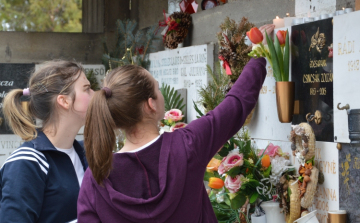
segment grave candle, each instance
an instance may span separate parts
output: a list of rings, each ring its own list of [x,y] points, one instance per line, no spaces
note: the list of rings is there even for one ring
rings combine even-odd
[[[274,18],[273,21],[274,26],[275,24],[275,29],[284,27],[284,19],[280,18],[278,17],[280,16],[276,16],[275,20]]]
[[[353,12],[353,9],[351,8],[345,8],[344,11],[345,13],[349,13]]]

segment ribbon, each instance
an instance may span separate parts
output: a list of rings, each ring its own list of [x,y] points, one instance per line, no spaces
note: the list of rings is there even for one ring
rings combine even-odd
[[[161,21],[161,19],[158,23],[158,27],[156,31],[155,30],[155,34],[156,36],[158,32],[160,28],[161,27],[166,27],[167,26],[167,22],[166,13],[164,9],[163,10],[164,21]]]
[[[270,182],[268,178],[264,178],[259,182],[260,186],[256,187],[256,189],[259,195],[263,195],[264,197],[268,196],[270,200],[272,198],[271,191],[272,193],[273,186]],[[270,188],[264,184],[268,183],[270,184]]]
[[[222,61],[223,61],[223,67],[226,71],[227,76],[228,75],[232,75],[231,69],[229,64],[227,60],[225,60],[225,59],[221,54],[218,58]]]

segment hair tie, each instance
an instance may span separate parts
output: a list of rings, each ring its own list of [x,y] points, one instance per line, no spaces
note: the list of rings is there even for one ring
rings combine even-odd
[[[110,98],[112,95],[112,93],[111,89],[107,87],[104,87],[101,89],[105,91],[105,94],[106,98]]]
[[[24,90],[23,88],[23,95],[28,96],[30,96],[30,92],[29,88],[25,88]]]

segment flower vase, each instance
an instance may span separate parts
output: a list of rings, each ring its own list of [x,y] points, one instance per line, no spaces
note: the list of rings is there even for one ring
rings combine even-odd
[[[266,215],[263,215],[257,216],[254,214],[252,214],[251,217],[251,223],[267,223],[266,219]]]
[[[281,214],[281,209],[278,202],[270,201],[266,201],[268,202],[264,202],[260,205],[263,210],[264,208],[266,219],[266,223],[286,223],[284,214],[282,212]]]
[[[280,81],[276,82],[276,95],[277,109],[279,121],[282,123],[290,123],[292,120],[294,112],[294,106],[295,86],[295,82],[289,82],[283,81],[285,82],[278,82]]]

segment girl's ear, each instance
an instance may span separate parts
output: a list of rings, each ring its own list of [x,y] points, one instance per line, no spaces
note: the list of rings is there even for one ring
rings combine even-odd
[[[149,103],[147,103],[150,110],[151,111],[156,111],[156,104],[154,99],[150,98],[149,98],[147,102]]]
[[[57,97],[57,101],[58,105],[66,110],[69,110],[71,106],[71,101],[69,96],[65,95],[58,95]]]

